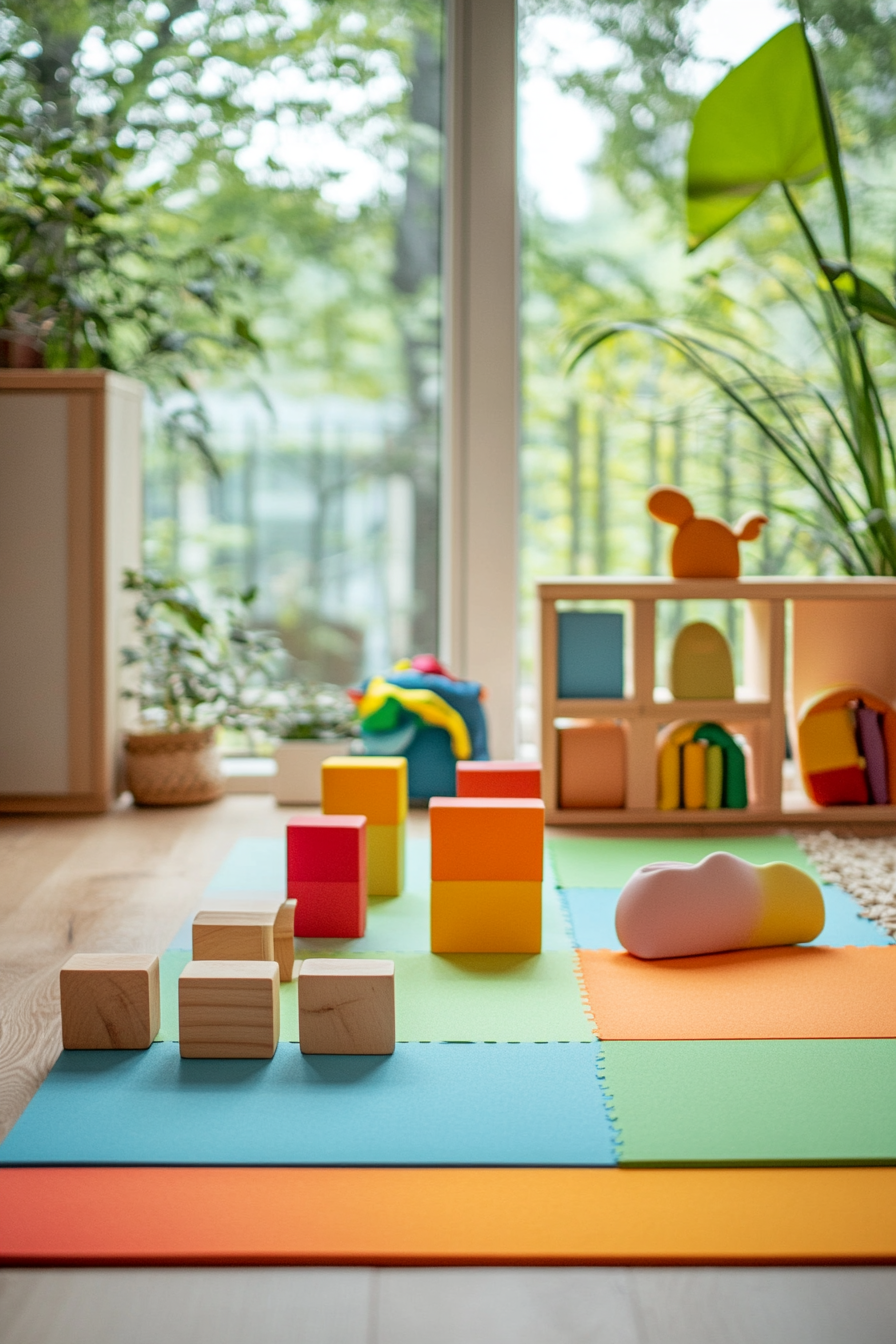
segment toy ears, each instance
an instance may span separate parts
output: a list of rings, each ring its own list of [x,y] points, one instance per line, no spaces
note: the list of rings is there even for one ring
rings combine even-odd
[[[763,526],[767,524],[769,520],[765,515],[759,512],[748,512],[741,517],[733,529],[735,537],[739,540],[749,541],[758,538]]]
[[[647,499],[647,509],[652,516],[660,521],[680,527],[694,516],[694,509],[692,503],[682,491],[674,487],[654,487],[649,493]]]

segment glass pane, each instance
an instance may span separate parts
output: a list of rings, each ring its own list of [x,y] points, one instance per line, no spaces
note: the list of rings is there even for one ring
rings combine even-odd
[[[435,650],[438,615],[438,433],[441,378],[442,5],[439,0],[139,0],[27,5],[0,3],[3,98],[56,130],[72,125],[91,147],[126,166],[121,190],[158,189],[139,209],[156,257],[134,256],[130,357],[127,332],[114,351],[113,365],[147,380],[156,395],[149,407],[145,459],[146,563],[187,578],[203,597],[216,590],[258,587],[254,619],[277,627],[307,676],[346,684],[419,650]],[[154,262],[178,253],[178,276],[154,297],[170,307],[170,330],[154,309],[151,340],[141,328],[142,307],[158,277]],[[95,329],[74,351],[80,362],[110,362]]]
[[[711,341],[720,330],[751,341],[762,359],[780,360],[779,387],[807,377],[842,406],[842,386],[818,336],[799,309],[816,301],[811,258],[779,188],[771,187],[739,220],[689,256],[686,250],[684,178],[691,119],[701,99],[727,72],[796,16],[795,5],[727,0],[630,0],[625,4],[568,0],[524,0],[521,16],[521,185],[523,224],[522,665],[524,741],[536,743],[532,693],[534,580],[551,574],[665,574],[671,529],[650,519],[645,494],[653,484],[678,484],[699,509],[734,522],[747,509],[760,509],[772,519],[758,540],[740,546],[744,573],[841,572],[837,551],[823,537],[815,496],[747,418],[662,341],[632,334],[612,337],[570,371],[570,341],[582,324],[645,320],[701,331]],[[810,2],[804,7],[844,141],[858,253],[882,289],[892,288],[892,198],[888,170],[896,128],[889,89],[896,36],[891,6],[828,5]],[[801,191],[800,199],[829,256],[841,253],[830,183],[825,179]],[[837,476],[853,470],[828,418],[809,410],[810,442],[824,468]],[[892,335],[880,327],[868,336],[885,395],[893,382]],[[661,616],[660,658],[684,613],[670,602]],[[736,636],[736,612],[719,613],[720,625]]]

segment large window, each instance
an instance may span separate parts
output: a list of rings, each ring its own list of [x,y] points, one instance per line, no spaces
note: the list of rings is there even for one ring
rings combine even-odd
[[[742,548],[745,573],[836,573],[838,556],[803,515],[813,513],[814,499],[746,418],[661,342],[632,336],[614,338],[570,372],[568,341],[589,320],[641,319],[702,324],[703,332],[731,331],[838,396],[821,342],[802,317],[795,296],[812,303],[811,261],[778,188],[770,188],[740,224],[686,256],[684,177],[691,118],[701,97],[740,61],[796,16],[796,5],[766,0],[583,2],[525,0],[521,18],[521,194],[523,225],[523,396],[521,566],[522,737],[534,744],[532,591],[537,575],[665,573],[669,531],[649,518],[644,504],[647,488],[658,483],[678,484],[702,510],[733,520],[749,508],[760,508],[773,519],[758,541]],[[809,4],[805,8],[841,129],[862,253],[885,276],[891,268],[891,233],[881,231],[881,211],[892,210],[888,165],[892,163],[896,28],[890,6]],[[829,181],[803,191],[806,208],[832,253],[839,246]],[[676,626],[690,614],[671,602],[662,617],[658,671]],[[885,383],[892,377],[892,342],[874,337]],[[817,450],[838,471],[838,451],[819,422]],[[736,638],[736,614],[733,610],[708,613]]]
[[[170,397],[152,419],[146,475],[147,559],[157,567],[179,571],[202,587],[258,587],[257,619],[275,624],[306,675],[346,684],[420,648],[435,649],[438,613],[438,433],[440,394],[440,258],[442,15],[436,0],[416,4],[290,5],[291,21],[263,32],[264,5],[240,17],[222,17],[230,5],[203,5],[174,24],[177,47],[155,64],[160,73],[147,91],[162,113],[180,100],[175,72],[182,54],[227,43],[242,75],[231,99],[238,109],[214,158],[195,152],[171,174],[167,208],[200,220],[209,234],[222,227],[242,238],[260,268],[251,308],[265,355],[241,379],[219,374],[201,389],[218,476],[171,441],[170,422],[179,398]],[[221,57],[209,54],[193,85],[196,102]]]
[[[437,0],[130,0],[30,5],[10,0],[0,6],[0,82],[5,110],[22,112],[49,155],[68,127],[77,131],[76,150],[98,154],[94,175],[101,191],[114,158],[121,167],[120,191],[155,191],[132,208],[160,258],[179,257],[164,276],[145,255],[133,257],[132,322],[122,321],[113,363],[150,383],[145,460],[145,563],[157,570],[184,575],[204,597],[216,590],[258,588],[253,619],[277,626],[305,676],[347,684],[419,649],[435,651],[438,625],[438,461],[441,390],[441,257],[443,12]],[[72,301],[88,304],[102,287],[103,277],[72,275]],[[102,331],[74,352],[86,364],[100,357]],[[146,297],[153,305],[151,336],[138,330]]]

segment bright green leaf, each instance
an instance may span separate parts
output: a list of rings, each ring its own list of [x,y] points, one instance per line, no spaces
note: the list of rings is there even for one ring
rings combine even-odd
[[[882,290],[859,274],[852,265],[822,260],[820,265],[824,275],[844,293],[860,311],[887,326],[896,327],[896,307]]]
[[[828,172],[828,161],[809,49],[800,23],[785,27],[731,72],[707,95],[696,112],[688,155],[687,204],[689,250],[693,250],[750,205],[771,182],[808,182]]]

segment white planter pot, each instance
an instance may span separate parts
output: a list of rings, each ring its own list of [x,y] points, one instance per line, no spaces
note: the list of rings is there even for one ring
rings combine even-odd
[[[329,757],[349,754],[353,739],[341,739],[326,741],[309,739],[282,742],[273,755],[277,765],[277,773],[273,780],[274,792],[277,803],[283,805],[319,804],[321,800],[321,764]]]

